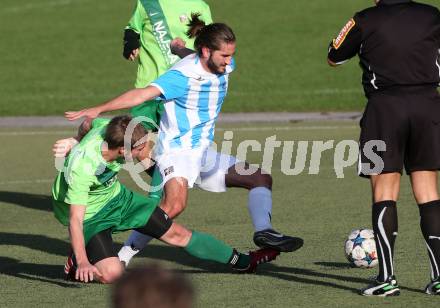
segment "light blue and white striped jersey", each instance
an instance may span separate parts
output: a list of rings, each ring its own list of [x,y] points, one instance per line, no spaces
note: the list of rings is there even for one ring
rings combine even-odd
[[[224,74],[213,74],[206,71],[202,66],[200,62],[200,58],[195,54],[191,54],[178,62],[169,70],[151,84],[159,89],[161,93],[160,99],[164,100],[165,111],[161,116],[156,153],[158,155],[184,149],[207,148],[213,140],[214,136],[215,123],[227,92],[228,84],[228,76],[236,66],[233,58],[231,65],[228,65]]]

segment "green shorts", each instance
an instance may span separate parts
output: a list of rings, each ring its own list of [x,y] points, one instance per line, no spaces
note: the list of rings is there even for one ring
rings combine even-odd
[[[134,107],[130,110],[132,117],[136,117],[140,116],[145,117],[149,119],[149,121],[141,121],[142,124],[146,130],[156,132],[159,127],[160,118],[164,111],[164,106],[162,102],[155,100],[150,100],[152,101],[147,101],[138,106]]]
[[[142,195],[133,192],[127,189],[125,186],[121,185],[121,190],[119,194],[111,200],[94,216],[84,221],[83,225],[84,239],[86,244],[95,235],[105,230],[109,229],[114,233],[142,227],[146,225],[156,207],[159,205],[160,199],[154,198],[148,198]]]

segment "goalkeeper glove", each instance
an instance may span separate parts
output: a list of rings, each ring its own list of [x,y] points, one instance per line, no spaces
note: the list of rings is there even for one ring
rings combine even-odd
[[[133,51],[134,50],[140,47],[140,35],[133,30],[131,29],[125,29],[124,34],[124,43],[123,54],[124,58],[129,59]]]

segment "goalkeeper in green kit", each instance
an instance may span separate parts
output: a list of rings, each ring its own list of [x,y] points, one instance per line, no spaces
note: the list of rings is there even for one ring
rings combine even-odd
[[[57,141],[54,147],[56,157],[67,157],[63,167],[56,178],[52,190],[54,214],[58,221],[68,227],[73,252],[68,258],[64,271],[68,278],[85,282],[96,280],[105,283],[112,283],[122,274],[124,267],[114,249],[111,233],[134,229],[143,234],[151,236],[171,245],[184,248],[187,253],[198,258],[231,265],[232,269],[241,272],[253,272],[258,265],[275,259],[279,252],[270,248],[266,248],[244,254],[237,251],[209,234],[189,230],[183,226],[172,221],[165,212],[158,207],[160,200],[156,198],[146,197],[131,191],[119,182],[117,175],[125,161],[138,158],[141,152],[151,150],[147,133],[141,124],[133,125],[131,116],[118,116],[110,120],[103,119],[87,120],[80,126],[77,137]]]
[[[135,10],[124,32],[124,47],[123,54],[125,58],[134,61],[137,57],[139,61],[137,73],[137,78],[135,84],[135,88],[143,88],[147,86],[170,68],[173,64],[179,60],[179,57],[171,53],[170,46],[171,39],[187,37],[185,33],[189,30],[188,23],[192,14],[199,13],[202,20],[207,24],[212,23],[211,13],[208,5],[203,0],[138,0],[136,6]],[[151,119],[152,123],[143,122],[144,127],[148,130],[156,131],[159,123],[160,117],[163,112],[163,104],[156,101],[148,101],[131,109],[131,113],[132,117],[141,116]],[[185,43],[188,48],[193,49],[194,38],[188,39]]]

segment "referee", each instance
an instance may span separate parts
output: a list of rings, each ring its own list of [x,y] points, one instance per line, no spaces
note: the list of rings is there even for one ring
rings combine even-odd
[[[361,11],[348,21],[339,34],[330,44],[328,55],[328,62],[332,67],[343,63],[358,54],[363,72],[362,82],[368,102],[361,121],[359,175],[370,178],[373,198],[372,220],[379,260],[379,274],[373,283],[361,291],[362,295],[383,296],[399,295],[400,291],[394,274],[393,263],[393,250],[398,228],[396,202],[398,198],[400,182],[403,166],[410,177],[414,196],[420,211],[420,226],[427,245],[431,271],[431,280],[425,289],[425,293],[440,295],[440,202],[437,187],[437,172],[440,168],[440,97],[437,90],[440,80],[440,13],[437,8],[408,0],[375,0],[376,6]]]

